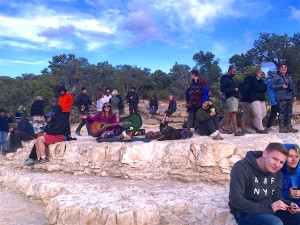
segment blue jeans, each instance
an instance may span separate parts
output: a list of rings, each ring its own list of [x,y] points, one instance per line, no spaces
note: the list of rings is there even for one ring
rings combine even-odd
[[[0,149],[3,153],[4,152],[7,150],[7,141],[8,133],[6,132],[0,131]]]
[[[238,224],[239,225],[300,225],[300,213],[294,214],[295,215],[288,213],[290,212],[282,211],[280,210],[275,213],[275,215],[267,214],[255,214],[257,215],[252,214],[248,214],[243,212],[237,211],[236,216],[235,214],[235,219]]]
[[[154,109],[150,108],[150,115],[152,116],[156,113],[157,109],[153,110]]]

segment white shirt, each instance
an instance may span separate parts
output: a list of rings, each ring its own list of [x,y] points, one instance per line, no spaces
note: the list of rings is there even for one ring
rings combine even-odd
[[[111,95],[107,96],[106,93],[103,98],[103,104],[109,102],[109,101],[112,96]]]
[[[102,109],[104,102],[104,98],[100,98],[102,99],[97,100],[97,111],[100,112],[102,111]]]

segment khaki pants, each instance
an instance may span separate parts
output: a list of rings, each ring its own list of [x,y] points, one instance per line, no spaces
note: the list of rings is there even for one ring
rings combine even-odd
[[[265,130],[264,129],[262,122],[262,121],[267,114],[267,111],[265,101],[255,101],[251,103],[251,107],[254,115],[255,117],[254,121],[254,125],[257,129],[261,130]]]

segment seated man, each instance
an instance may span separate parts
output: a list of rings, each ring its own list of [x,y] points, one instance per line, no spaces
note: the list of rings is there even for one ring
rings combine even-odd
[[[26,141],[34,139],[34,135],[35,135],[33,127],[31,123],[25,118],[24,118],[20,112],[16,112],[15,115],[15,120],[18,124],[17,128],[10,128],[11,135],[10,136],[10,150],[11,152],[15,152],[18,148],[22,148],[23,147],[21,142],[22,140]]]
[[[300,210],[297,204],[288,200],[284,200],[281,193],[282,185],[282,175],[280,170],[283,166],[288,156],[288,152],[284,145],[279,143],[270,143],[263,152],[261,151],[249,151],[244,159],[237,162],[232,168],[231,175],[229,198],[229,205],[231,213],[233,214],[238,225],[258,224],[265,225],[300,225]]]
[[[161,123],[164,124],[164,123],[168,123],[169,118],[175,111],[176,113],[177,108],[177,104],[174,97],[172,96],[174,95],[170,95],[169,98],[169,105],[167,110],[165,111],[164,116]]]
[[[52,117],[50,121],[46,127],[45,128],[43,136],[38,137],[36,142],[35,144],[36,148],[36,152],[37,158],[39,163],[44,163],[48,161],[50,161],[46,157],[46,146],[59,142],[65,141],[70,134],[70,131],[68,126],[68,122],[65,118],[60,105],[55,105],[51,107],[52,113]]]

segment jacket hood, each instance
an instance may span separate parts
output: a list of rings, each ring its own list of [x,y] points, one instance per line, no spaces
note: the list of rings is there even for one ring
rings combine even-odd
[[[203,90],[203,94],[201,102],[201,105],[207,100],[209,99],[209,91],[212,89],[209,87],[205,87]]]
[[[247,163],[255,170],[259,173],[264,174],[268,174],[270,173],[263,172],[260,168],[257,163],[257,158],[258,158],[262,157],[263,153],[263,151],[248,151],[244,159],[246,163]]]
[[[286,160],[284,165],[281,170],[283,174],[288,174],[287,165],[287,160]],[[287,148],[288,152],[292,146],[296,146],[299,150],[299,146],[295,144],[292,144],[288,143],[283,145]],[[299,160],[297,167],[296,166],[296,170],[297,170],[299,166],[300,162]]]
[[[55,114],[55,116],[61,115],[62,113],[62,107],[59,105],[55,105],[51,107],[52,110]]]

